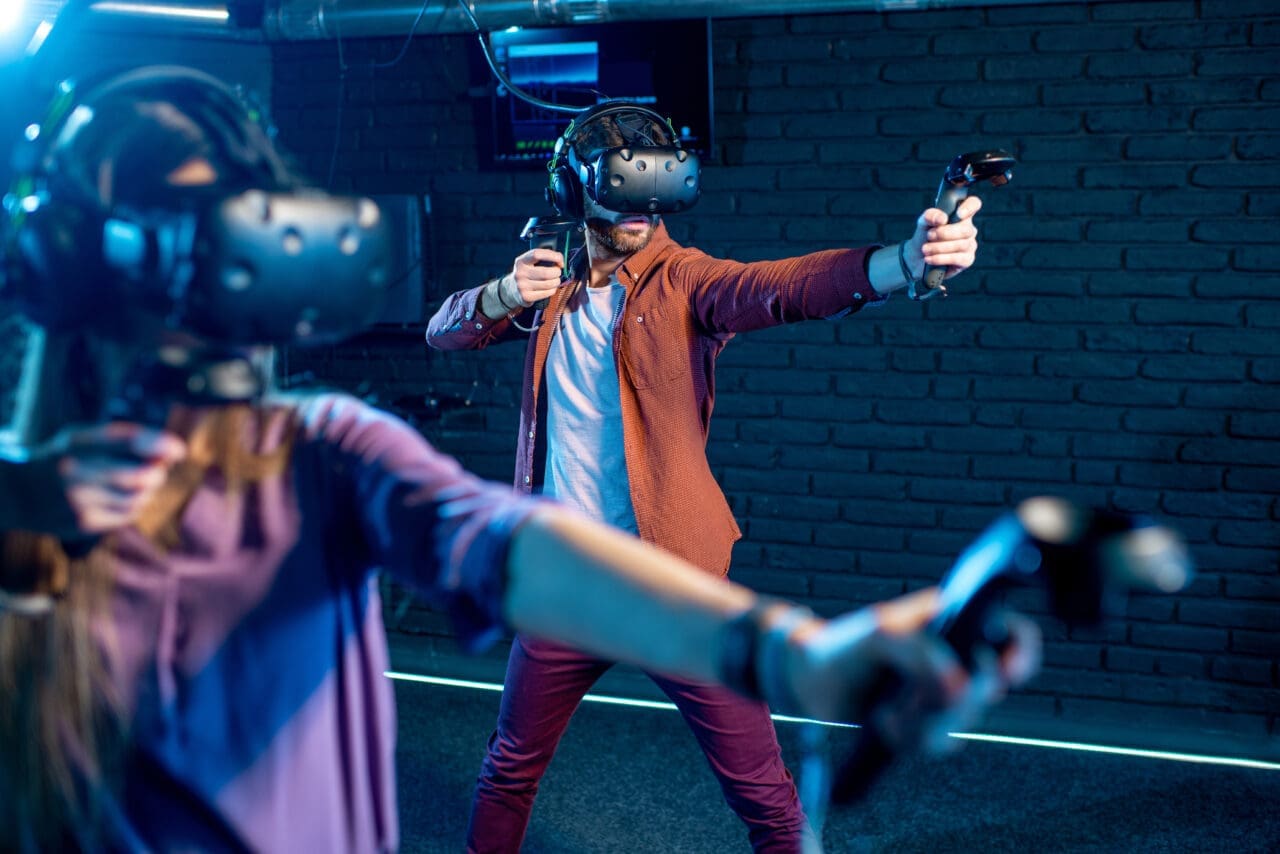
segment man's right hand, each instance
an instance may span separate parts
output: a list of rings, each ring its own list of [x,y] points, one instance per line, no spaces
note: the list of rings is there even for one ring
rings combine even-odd
[[[542,299],[549,298],[566,283],[562,280],[565,261],[564,257],[559,251],[543,248],[533,248],[516,257],[510,276],[505,278],[504,287],[512,289],[515,294],[502,293],[507,302],[513,297],[518,298],[523,307],[530,306]]]
[[[98,425],[65,427],[33,454],[55,461],[62,492],[73,513],[79,534],[101,534],[130,525],[165,482],[173,465],[184,459],[187,453],[187,445],[174,434],[137,424],[122,422],[110,422]]]

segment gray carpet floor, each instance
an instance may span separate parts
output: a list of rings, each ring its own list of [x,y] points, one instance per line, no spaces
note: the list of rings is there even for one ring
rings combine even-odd
[[[1280,772],[987,743],[968,743],[952,756],[900,760],[862,804],[829,815],[823,836],[827,854],[877,852],[1223,852],[1244,854],[1280,852]],[[585,703],[579,710],[542,785],[523,851],[527,854],[702,854],[749,851],[744,830],[720,798],[719,789],[677,712]],[[397,682],[400,722],[398,752],[403,852],[460,852],[463,846],[471,790],[498,707],[497,692]],[[801,738],[798,725],[778,723],[779,736],[790,768],[798,768]],[[829,743],[837,754],[848,749],[853,733],[836,731]]]

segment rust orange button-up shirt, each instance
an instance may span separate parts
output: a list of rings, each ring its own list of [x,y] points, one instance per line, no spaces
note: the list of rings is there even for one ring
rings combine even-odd
[[[808,319],[837,317],[882,299],[868,282],[866,257],[875,247],[823,251],[784,260],[747,263],[713,258],[699,250],[678,245],[660,222],[650,243],[623,262],[617,276],[628,292],[613,337],[620,392],[627,471],[640,538],[659,545],[713,574],[726,574],[733,544],[742,534],[712,473],[705,452],[714,400],[714,361],[733,334]],[[482,285],[450,296],[428,323],[427,343],[443,350],[477,349],[505,340],[529,336],[515,477],[518,490],[539,491],[545,468],[545,361],[571,288],[560,289],[543,312],[525,311],[521,325],[537,324],[533,336],[518,329],[508,317],[490,320],[479,309]]]

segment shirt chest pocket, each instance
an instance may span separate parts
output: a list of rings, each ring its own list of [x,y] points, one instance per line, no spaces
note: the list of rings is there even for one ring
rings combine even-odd
[[[665,311],[655,306],[644,308],[628,308],[620,321],[625,324],[620,341],[622,359],[633,386],[637,389],[655,388],[688,376],[691,370],[692,346],[687,326],[681,316],[672,317]]]

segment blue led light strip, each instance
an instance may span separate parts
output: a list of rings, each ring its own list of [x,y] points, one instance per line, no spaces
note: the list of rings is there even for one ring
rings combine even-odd
[[[950,737],[964,740],[1069,750],[1204,764],[1228,766],[1280,772],[1280,763],[1233,757],[1213,756],[1072,742],[1005,736],[979,733],[953,732]],[[501,692],[502,684],[389,671],[384,674],[391,679],[455,687]],[[630,699],[603,695],[587,694],[583,700],[605,704],[663,710],[676,710],[675,705],[668,702]],[[857,725],[816,721],[809,719],[775,714],[771,716],[775,721],[789,723],[816,723],[824,726],[857,729]]]

